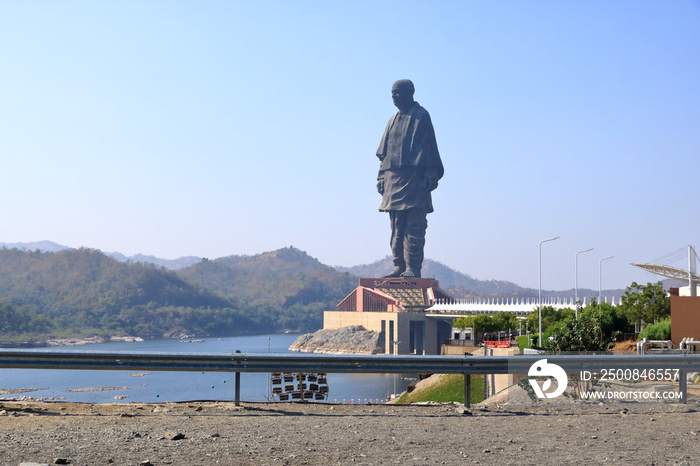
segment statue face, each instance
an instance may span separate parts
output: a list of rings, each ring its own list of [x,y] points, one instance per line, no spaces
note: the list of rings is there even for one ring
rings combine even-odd
[[[408,86],[402,85],[392,87],[392,99],[395,106],[400,109],[404,109],[409,107],[413,102],[413,92]]]

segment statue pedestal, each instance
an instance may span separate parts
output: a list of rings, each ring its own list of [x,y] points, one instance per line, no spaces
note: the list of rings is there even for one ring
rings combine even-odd
[[[439,281],[431,278],[413,278],[393,277],[391,278],[360,278],[358,285],[369,288],[392,288],[399,289],[418,288],[422,289],[435,288],[439,289]]]
[[[432,306],[439,299],[447,299],[451,297],[440,289],[438,280],[427,278],[360,278],[358,287],[339,303],[336,311],[324,311],[324,329],[336,329],[357,325],[379,333],[379,339],[382,352],[389,354],[441,354],[441,342],[450,337],[451,325],[443,318],[428,317],[426,310]]]

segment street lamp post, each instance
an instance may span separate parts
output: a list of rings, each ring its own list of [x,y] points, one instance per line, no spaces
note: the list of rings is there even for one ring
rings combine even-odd
[[[559,236],[544,240],[539,243],[538,252],[539,283],[538,299],[539,321],[539,335],[538,339],[539,343],[539,347],[542,347],[542,308],[541,301],[542,283],[542,279],[541,252],[542,244],[546,242],[553,241],[560,238]]]
[[[611,259],[615,256],[611,256],[600,259],[599,264],[599,287],[598,304],[600,304],[602,299],[602,262],[605,260]]]
[[[578,255],[582,253],[588,252],[593,250],[593,248],[589,248],[589,249],[578,251],[575,256],[575,291],[576,319],[578,319],[578,310],[579,306],[578,291]]]

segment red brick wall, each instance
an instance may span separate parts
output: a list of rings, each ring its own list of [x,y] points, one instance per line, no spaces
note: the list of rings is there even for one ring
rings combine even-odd
[[[700,297],[689,297],[671,296],[671,334],[674,345],[678,345],[683,337],[690,337],[696,340],[700,340]]]

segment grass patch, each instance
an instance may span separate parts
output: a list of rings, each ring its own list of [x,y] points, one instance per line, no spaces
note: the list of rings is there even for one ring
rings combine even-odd
[[[529,348],[531,348],[532,344],[532,342],[529,337],[528,335],[521,335],[517,337],[518,347],[521,350]]]
[[[404,394],[398,399],[396,403],[401,404],[430,401],[443,403],[444,402],[455,402],[464,403],[464,376],[460,374],[448,374],[443,376],[439,382],[429,387]],[[471,403],[475,404],[483,401],[483,375],[471,375]]]

